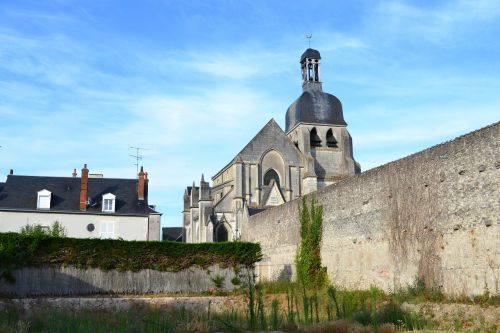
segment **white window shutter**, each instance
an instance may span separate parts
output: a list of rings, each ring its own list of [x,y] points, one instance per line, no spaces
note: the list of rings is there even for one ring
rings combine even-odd
[[[101,224],[101,238],[104,239],[113,239],[114,237],[114,222],[112,221],[102,221]]]
[[[109,238],[114,238],[114,223],[113,221],[109,221],[108,224],[108,232]]]

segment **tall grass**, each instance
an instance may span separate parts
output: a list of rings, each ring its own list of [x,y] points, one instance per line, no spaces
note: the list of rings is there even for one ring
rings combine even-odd
[[[369,290],[347,290],[332,286],[322,289],[308,290],[295,284],[289,284],[285,294],[266,299],[266,286],[255,284],[255,277],[250,273],[246,278],[246,308],[233,308],[221,313],[212,312],[209,304],[208,310],[195,312],[184,309],[164,309],[140,308],[125,312],[87,311],[76,313],[69,311],[42,311],[38,313],[22,313],[11,310],[0,312],[0,332],[137,332],[204,332],[223,331],[238,332],[264,330],[285,330],[291,332],[336,332],[345,328],[353,332],[368,332],[396,329],[401,330],[421,329],[428,323],[416,313],[404,311],[396,301],[379,289],[373,288]],[[277,297],[286,297],[286,303],[281,304]]]

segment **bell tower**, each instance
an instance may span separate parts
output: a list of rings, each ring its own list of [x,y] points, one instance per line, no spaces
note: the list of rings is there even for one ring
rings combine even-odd
[[[288,107],[286,115],[286,134],[304,155],[305,163],[302,175],[302,186],[304,194],[337,182],[360,171],[360,167],[353,157],[351,136],[347,130],[347,125],[344,119],[342,105],[339,99],[333,95],[323,92],[321,77],[321,56],[319,51],[309,48],[301,56],[300,61],[302,80],[302,95]]]
[[[316,50],[309,48],[303,53],[300,60],[302,75],[302,83],[303,91],[310,90],[317,90],[321,91],[322,87],[320,74],[320,70],[321,58],[320,53]]]

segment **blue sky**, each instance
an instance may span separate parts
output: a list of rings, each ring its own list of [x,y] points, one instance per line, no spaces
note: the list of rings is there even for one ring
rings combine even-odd
[[[179,226],[181,222],[181,200],[185,186],[198,182],[202,172],[208,179],[227,163],[272,117],[284,128],[285,110],[301,92],[299,57],[308,45],[304,35],[313,34],[312,46],[322,53],[322,76],[324,90],[340,98],[353,140],[355,157],[366,170],[500,120],[500,2],[496,0],[412,1],[209,1],[0,1],[0,160],[0,175],[6,175],[11,168],[17,174],[67,176],[87,162],[91,172],[102,173],[107,177],[133,178],[136,172],[129,145],[145,147],[142,163],[150,176],[150,200],[163,214],[163,226]]]

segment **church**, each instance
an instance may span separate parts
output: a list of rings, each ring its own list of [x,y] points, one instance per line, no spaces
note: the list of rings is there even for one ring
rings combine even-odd
[[[229,241],[240,239],[242,227],[251,215],[258,213],[270,206],[280,205],[360,172],[360,165],[353,158],[352,140],[343,116],[342,104],[338,98],[322,90],[321,71],[321,54],[316,50],[309,48],[302,54],[300,61],[303,92],[289,107],[286,113],[285,132],[272,118],[231,161],[212,177],[212,187],[202,176],[199,186],[193,185],[186,188],[183,200],[183,241],[190,243]]]

